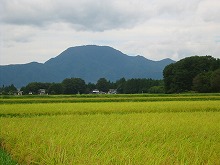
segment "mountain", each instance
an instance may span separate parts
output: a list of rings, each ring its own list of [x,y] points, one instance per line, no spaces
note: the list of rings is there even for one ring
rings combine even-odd
[[[56,57],[50,59],[43,64],[41,63],[34,62],[26,64],[0,66],[0,85],[8,85],[13,84],[17,87],[24,86],[31,82],[61,82],[63,79],[73,77],[81,78],[88,82],[96,82],[98,79],[103,77],[111,81],[115,81],[123,77],[128,79],[133,78],[143,78],[162,79],[162,73],[165,66],[169,64],[175,62],[170,59],[164,59],[160,61],[155,61],[149,60],[140,55],[136,56],[129,56],[113,48],[106,46],[102,46],[89,45],[83,46],[71,47],[64,51]]]

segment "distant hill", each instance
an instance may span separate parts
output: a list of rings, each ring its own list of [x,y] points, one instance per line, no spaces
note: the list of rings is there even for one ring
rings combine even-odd
[[[89,45],[85,46],[70,47],[66,50],[56,57],[50,59],[43,64],[41,63],[34,62],[26,64],[10,65],[0,66],[0,85],[8,85],[13,84],[17,87],[24,86],[31,82],[61,82],[63,79],[73,77],[81,78],[88,82],[96,82],[98,79],[103,77],[111,81],[115,81],[123,77],[128,79],[133,78],[143,78],[162,79],[162,73],[165,66],[171,63],[176,62],[170,59],[164,59],[160,61],[155,61],[149,60],[141,56],[129,56],[113,48],[106,46],[102,46]]]

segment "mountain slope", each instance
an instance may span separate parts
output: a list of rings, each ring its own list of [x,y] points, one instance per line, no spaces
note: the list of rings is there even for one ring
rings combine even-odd
[[[114,81],[123,77],[128,78],[143,78],[162,79],[162,72],[165,66],[169,64],[175,62],[169,59],[165,59],[160,61],[152,61],[145,58],[141,56],[130,56],[126,55],[119,51],[107,46],[101,46],[90,45],[86,46],[82,46],[74,47],[69,48],[56,57],[51,59],[47,61],[43,64],[35,62],[21,65],[14,65],[0,66],[0,85],[8,85],[13,84],[18,87],[24,86],[30,82],[61,82],[63,79],[73,77],[78,77],[83,79],[87,82],[96,82],[99,78],[104,77],[109,80]]]

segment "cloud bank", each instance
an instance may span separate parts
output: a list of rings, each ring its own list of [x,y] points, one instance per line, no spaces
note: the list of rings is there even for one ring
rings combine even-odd
[[[138,0],[134,1],[130,0],[114,0],[110,1],[104,0],[34,0],[1,0],[0,11],[0,22],[1,46],[0,51],[1,55],[0,60],[0,64],[23,63],[33,61],[43,62],[50,58],[55,56],[65,49],[71,46],[91,44],[104,45],[108,45],[120,50],[125,53],[132,55],[140,54],[150,59],[157,60],[164,58],[171,58],[175,60],[194,55],[212,55],[217,58],[220,58],[220,0],[193,0],[189,1],[181,0]]]

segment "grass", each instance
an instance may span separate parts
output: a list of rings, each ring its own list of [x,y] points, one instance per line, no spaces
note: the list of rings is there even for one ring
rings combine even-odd
[[[0,148],[0,164],[3,165],[17,165],[17,163],[13,160],[11,158],[9,154],[4,151],[4,150]]]
[[[144,96],[144,98],[150,97],[161,98],[161,100],[146,102],[137,100],[132,102],[129,100],[121,102],[104,102],[100,101],[94,102],[73,102],[61,103],[53,102],[52,98],[50,103],[35,103],[23,104],[15,102],[13,104],[5,103],[0,105],[0,141],[2,148],[8,152],[14,160],[21,164],[211,164],[220,164],[220,109],[219,105],[220,101],[217,99],[190,100],[190,98],[201,98],[218,97],[217,95],[213,96],[207,95],[181,95],[188,100],[165,100],[170,97],[156,96]],[[127,99],[130,95],[127,97],[115,96],[116,98]],[[133,99],[142,98],[143,96],[135,95]],[[179,98],[179,96],[172,95],[172,98]],[[73,96],[64,96],[68,99]],[[47,97],[35,99],[48,99]],[[15,100],[18,98],[6,98]],[[86,99],[94,99],[89,97]]]

